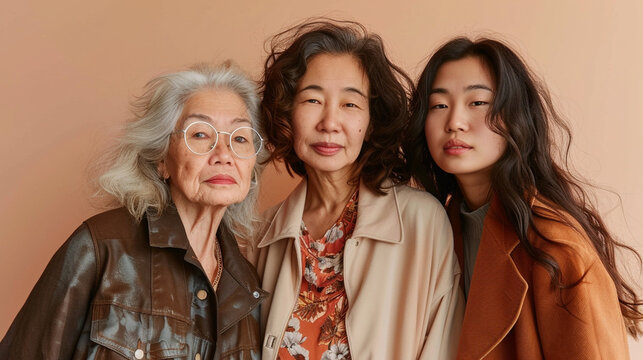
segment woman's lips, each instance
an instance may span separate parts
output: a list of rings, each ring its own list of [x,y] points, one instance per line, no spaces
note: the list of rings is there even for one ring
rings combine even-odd
[[[466,152],[472,149],[472,147],[466,143],[462,141],[455,139],[451,139],[445,144],[443,148],[446,154],[451,155],[458,155]]]
[[[340,145],[335,143],[323,142],[318,142],[311,145],[315,152],[321,155],[326,156],[331,156],[339,152],[339,151],[344,147]]]
[[[237,184],[236,180],[232,177],[228,175],[216,175],[205,181],[212,184],[222,184],[226,185]]]

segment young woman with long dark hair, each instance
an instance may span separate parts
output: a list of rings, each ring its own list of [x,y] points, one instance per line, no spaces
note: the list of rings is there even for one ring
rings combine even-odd
[[[629,248],[615,240],[590,202],[582,184],[565,167],[571,133],[554,108],[547,90],[516,53],[499,41],[487,39],[472,41],[466,38],[456,38],[446,43],[435,52],[422,73],[412,99],[412,116],[409,141],[403,146],[412,172],[419,183],[446,205],[454,231],[455,247],[463,272],[462,284],[467,303],[457,358],[470,359],[563,358],[567,359],[628,358],[627,332],[636,337],[640,334],[641,300],[617,269],[615,254],[617,248]],[[566,136],[567,146],[557,146],[552,136],[557,128]],[[556,162],[557,149],[562,149],[563,162]]]

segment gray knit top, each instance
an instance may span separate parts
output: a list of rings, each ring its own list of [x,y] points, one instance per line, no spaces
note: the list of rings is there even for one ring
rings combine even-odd
[[[482,234],[484,219],[490,206],[490,202],[470,212],[465,202],[463,201],[460,208],[461,226],[461,231],[463,243],[463,247],[464,291],[465,299],[468,298],[468,294],[473,273],[475,263]]]

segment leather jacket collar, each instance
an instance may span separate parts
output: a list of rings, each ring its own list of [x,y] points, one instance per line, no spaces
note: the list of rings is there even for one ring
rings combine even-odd
[[[235,324],[242,318],[246,316],[267,297],[268,293],[260,288],[259,278],[255,275],[255,270],[250,267],[238,248],[234,235],[221,223],[217,232],[217,237],[221,247],[224,267],[222,276],[216,291],[218,300],[218,320],[217,333],[221,334]],[[176,208],[172,204],[161,216],[155,217],[148,214],[147,218],[150,246],[160,248],[174,248],[186,250],[185,260],[203,270],[200,263],[190,245]]]

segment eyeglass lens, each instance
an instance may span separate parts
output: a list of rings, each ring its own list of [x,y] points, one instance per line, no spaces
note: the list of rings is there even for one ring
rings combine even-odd
[[[200,154],[205,154],[211,151],[217,145],[217,131],[209,124],[202,122],[196,122],[189,125],[185,131],[185,138],[187,146],[194,152]],[[239,127],[230,134],[229,144],[233,152],[238,156],[243,158],[255,156],[261,148],[261,142],[259,134],[253,129],[249,127]],[[222,137],[221,142],[226,140]]]

